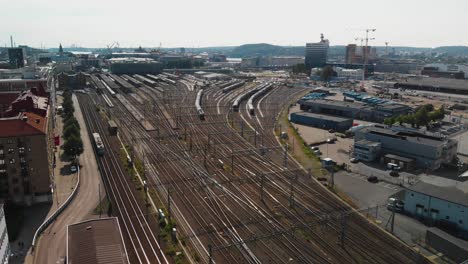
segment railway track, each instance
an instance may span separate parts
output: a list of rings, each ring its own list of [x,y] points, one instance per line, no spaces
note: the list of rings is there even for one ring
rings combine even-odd
[[[169,263],[157,240],[155,233],[145,215],[142,204],[134,194],[134,186],[121,164],[120,158],[117,155],[119,149],[111,146],[118,146],[117,138],[108,136],[107,130],[103,125],[101,121],[101,116],[96,111],[96,107],[89,98],[81,95],[78,98],[84,114],[87,127],[90,133],[98,132],[100,135],[106,150],[104,156],[98,158],[98,164],[102,175],[104,176],[106,184],[106,191],[114,206],[121,221],[126,240],[127,247],[131,263]]]
[[[246,90],[247,85],[223,93],[221,88],[214,86],[204,88],[202,98],[196,99],[199,91],[185,81],[174,84],[164,84],[164,94],[148,89],[141,89],[151,100],[143,105],[131,96],[124,96],[141,112],[147,112],[146,120],[159,129],[155,132],[145,131],[119,102],[112,98],[114,105],[113,114],[119,121],[124,138],[134,149],[139,158],[144,161],[151,187],[156,190],[161,201],[166,203],[170,200],[170,215],[176,219],[182,238],[188,241],[198,258],[203,262],[232,263],[341,263],[345,262],[366,263],[426,263],[419,255],[371,224],[315,181],[290,158],[284,162],[284,153],[273,132],[277,114],[291,98],[303,91],[279,87],[273,89],[249,102],[255,109],[253,116],[244,102],[239,105],[239,113],[233,113],[230,108],[234,100]],[[201,120],[194,101],[202,101],[206,121]],[[260,145],[272,149],[262,155]],[[163,111],[168,111],[175,120],[168,120]],[[174,130],[171,122],[177,122],[179,130]],[[235,160],[235,167],[229,168],[230,162]],[[269,175],[265,182],[264,173]]]

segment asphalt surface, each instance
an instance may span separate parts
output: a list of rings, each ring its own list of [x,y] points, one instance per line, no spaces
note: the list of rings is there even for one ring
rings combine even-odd
[[[70,204],[48,228],[43,233],[40,237],[37,245],[33,253],[33,263],[43,264],[58,263],[64,263],[64,258],[66,254],[66,229],[67,225],[99,217],[92,214],[94,209],[99,202],[99,194],[98,189],[101,185],[101,194],[104,198],[104,191],[97,165],[95,156],[83,117],[82,113],[75,95],[73,99],[75,110],[75,116],[80,125],[82,138],[84,146],[84,152],[80,157],[81,169],[79,190],[74,199]]]
[[[335,183],[341,191],[345,192],[348,196],[352,198],[356,205],[361,209],[363,209],[363,214],[368,214],[371,216],[376,218],[382,227],[389,231],[390,231],[390,220],[392,212],[386,208],[386,204],[390,196],[397,195],[403,189],[398,186],[390,184],[386,182],[381,181],[378,183],[371,183],[367,181],[367,177],[359,174],[343,172],[335,173]],[[397,213],[395,215],[394,234],[400,239],[410,246],[415,246],[417,241],[424,240],[425,234],[428,227],[422,223],[408,216]],[[377,209],[373,208],[378,205],[381,206]],[[424,253],[429,254],[429,253],[420,248]],[[366,208],[371,208],[370,210],[366,210]]]

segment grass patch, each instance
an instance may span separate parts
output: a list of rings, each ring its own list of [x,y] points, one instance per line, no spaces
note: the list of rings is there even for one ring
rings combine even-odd
[[[96,207],[93,211],[93,214],[97,215],[102,214],[107,214],[108,211],[110,206],[110,201],[109,201],[106,196]],[[102,206],[102,210],[101,208]]]

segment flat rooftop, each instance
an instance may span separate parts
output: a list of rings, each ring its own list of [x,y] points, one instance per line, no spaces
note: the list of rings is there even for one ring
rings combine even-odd
[[[360,140],[356,142],[355,143],[355,144],[369,146],[377,146],[381,144],[382,143],[368,140],[363,139],[365,140]]]
[[[104,218],[90,220],[70,225],[67,226],[67,263],[72,264],[79,264],[83,263],[92,264],[106,264],[110,263],[117,264],[128,264],[129,261],[118,221],[116,217]]]
[[[421,181],[408,188],[408,190],[416,192],[447,201],[465,206],[468,206],[468,193],[464,192],[455,186],[442,186],[434,185]]]
[[[307,112],[295,112],[297,113],[293,113],[290,115],[295,115],[309,117],[313,118],[318,119],[328,120],[338,122],[345,122],[353,119],[348,118],[346,118],[335,116],[327,115],[323,114],[319,114]]]
[[[359,102],[354,102],[338,101],[334,100],[318,99],[312,99],[310,100],[303,100],[301,104],[311,105],[316,104],[328,105],[335,106],[352,108],[361,109],[370,109],[372,108],[363,103]]]
[[[421,133],[406,131],[395,131],[388,128],[383,128],[379,127],[369,126],[370,127],[365,127],[358,131],[364,133],[368,133],[380,135],[388,137],[396,138],[401,140],[405,140],[422,144],[434,146],[438,146],[445,143],[447,140],[441,137],[432,136]]]
[[[461,90],[468,90],[468,80],[459,79],[441,78],[424,77],[420,77],[418,78],[408,78],[404,80],[399,81],[398,84],[401,85],[426,86],[425,87],[441,88]]]

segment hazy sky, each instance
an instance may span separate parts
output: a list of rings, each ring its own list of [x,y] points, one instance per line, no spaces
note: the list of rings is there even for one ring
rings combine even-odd
[[[159,46],[160,41],[163,47],[196,47],[230,45],[260,42],[283,45],[302,45],[306,42],[316,42],[323,32],[333,45],[356,42],[355,37],[364,37],[363,28],[376,28],[372,45],[384,45],[388,41],[390,46],[395,45],[430,47],[449,45],[468,45],[468,0],[288,0],[165,0],[81,0],[77,1],[61,0],[0,0],[1,13],[0,18],[0,45],[4,46],[10,43],[9,36],[13,35],[15,43],[39,47],[57,47],[60,42],[66,47],[74,44],[86,47],[101,47],[116,41],[122,46]]]

